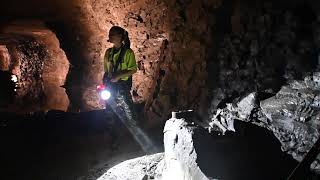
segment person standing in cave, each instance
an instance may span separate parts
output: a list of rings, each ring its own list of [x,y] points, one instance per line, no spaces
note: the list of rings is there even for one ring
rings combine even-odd
[[[127,31],[121,27],[117,26],[113,26],[109,32],[109,38],[108,42],[112,43],[113,47],[106,50],[104,57],[104,66],[105,74],[104,72],[103,82],[111,83],[113,87],[116,87],[115,101],[122,107],[126,117],[130,121],[136,123],[136,114],[134,110],[132,98],[130,91],[132,86],[132,76],[137,70],[137,66],[134,53],[130,46],[130,40]]]

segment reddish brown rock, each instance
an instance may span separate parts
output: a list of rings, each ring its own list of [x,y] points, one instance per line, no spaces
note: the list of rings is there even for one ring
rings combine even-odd
[[[5,45],[0,45],[0,70],[4,71],[8,71],[9,69],[10,60],[10,56],[8,50]]]
[[[11,108],[19,112],[28,112],[53,109],[67,111],[69,103],[68,97],[63,87],[69,68],[69,63],[64,51],[60,47],[59,42],[54,33],[46,28],[41,22],[33,21],[23,22],[11,23],[2,29],[2,35],[6,37],[6,43],[8,43],[9,50],[8,53],[12,56],[12,61],[8,69],[10,71],[18,77],[18,86],[16,99]]]
[[[207,66],[209,46],[212,40],[210,29],[214,23],[213,14],[216,8],[221,4],[220,0],[208,2],[204,0],[198,1],[194,0],[177,2],[166,0],[158,0],[110,1],[105,0],[97,1],[90,0],[54,1],[43,2],[32,0],[33,6],[25,5],[30,9],[26,10],[14,6],[10,3],[6,7],[13,10],[4,10],[1,14],[14,14],[19,17],[23,14],[34,15],[51,24],[51,28],[57,31],[59,39],[65,47],[66,52],[72,66],[69,73],[66,86],[71,103],[70,110],[87,111],[101,108],[98,98],[94,90],[97,84],[101,83],[103,72],[103,65],[102,58],[106,49],[112,45],[107,42],[107,31],[114,25],[122,26],[128,31],[131,41],[131,46],[135,53],[139,69],[133,78],[133,95],[135,103],[146,103],[145,111],[149,118],[155,121],[164,120],[171,110],[183,108],[205,109],[208,103],[207,90]],[[166,107],[156,114],[152,109],[160,109],[152,106]],[[43,6],[43,11],[37,8]]]

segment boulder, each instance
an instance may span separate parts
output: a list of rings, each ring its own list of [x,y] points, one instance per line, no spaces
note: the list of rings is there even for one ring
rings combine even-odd
[[[235,133],[228,132],[223,136],[216,133],[211,133],[206,129],[198,125],[197,121],[191,111],[185,111],[183,112],[175,112],[171,119],[167,120],[164,129],[164,153],[147,156],[126,161],[108,170],[99,180],[105,180],[103,179],[113,180],[117,179],[144,180],[154,179],[159,180],[202,180],[225,179],[231,180],[246,179],[286,179],[296,165],[296,162],[288,155],[281,151],[280,144],[271,132],[265,129],[247,122],[237,121],[234,122]]]
[[[233,127],[238,120],[248,122],[265,128],[273,132],[274,136],[278,139],[281,144],[281,150],[289,154],[297,161],[301,162],[305,156],[320,136],[320,80],[320,72],[317,71],[307,76],[302,80],[291,80],[288,84],[283,86],[275,95],[266,99],[257,98],[257,93],[252,93],[238,102],[239,103],[227,103],[225,108],[219,109],[212,116],[212,120],[209,124],[213,130],[217,130],[223,133],[227,131],[236,131]],[[318,156],[311,166],[311,169],[317,172],[320,172],[320,156]]]
[[[211,133],[206,129],[200,126],[195,123],[194,116],[189,114],[193,112],[188,111],[188,113],[183,112],[181,115],[174,113],[172,118],[167,121],[164,130],[164,142],[165,152],[164,159],[166,167],[162,173],[162,180],[167,180],[171,179],[180,180],[196,180],[219,179],[282,179],[286,178],[296,164],[292,158],[281,152],[280,145],[272,133],[265,129],[249,123],[240,121],[235,121],[234,125],[235,133],[228,131],[224,136],[219,135],[215,132]],[[252,104],[254,97],[252,93],[250,97],[245,100],[248,104]],[[246,103],[244,101],[237,106],[240,107]]]
[[[294,80],[288,86],[283,86],[279,92],[275,96],[260,102],[260,104],[263,114],[267,117],[269,121],[266,125],[275,135],[280,141],[282,146],[282,150],[291,155],[295,159],[301,162],[303,158],[320,136],[319,132],[320,126],[320,86],[319,82],[320,76],[320,72],[314,72],[313,74],[304,78],[304,80]],[[319,160],[320,162],[320,157],[319,155],[312,165],[313,170],[320,171]]]

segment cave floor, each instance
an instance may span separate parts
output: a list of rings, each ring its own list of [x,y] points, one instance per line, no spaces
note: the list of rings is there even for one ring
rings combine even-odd
[[[87,179],[95,179],[104,173],[108,169],[119,162],[136,157],[144,155],[140,147],[133,139],[130,134],[123,125],[115,120],[113,121],[108,118],[103,111],[96,111],[84,113],[69,113],[50,111],[45,115],[41,113],[26,117],[2,113],[0,124],[0,138],[1,146],[0,150],[1,172],[0,179],[31,179],[35,180],[40,179],[54,180]]]
[[[110,168],[119,163],[126,160],[145,155],[125,126],[116,119],[112,120],[103,110],[83,113],[67,113],[56,111],[50,111],[45,114],[41,113],[37,113],[27,116],[21,116],[5,113],[0,113],[0,157],[1,167],[0,179],[11,180],[17,179],[32,180],[71,180],[75,179],[80,180],[95,180],[102,175]],[[225,137],[214,139],[212,143],[220,147],[215,147],[216,151],[210,151],[212,156],[216,156],[221,161],[210,162],[212,167],[221,166],[221,162],[234,164],[239,162],[243,166],[257,166],[252,163],[259,165],[264,162],[251,159],[240,160],[236,162],[233,158],[229,161],[220,154],[229,149],[237,149],[236,153],[241,157],[249,153],[245,151],[250,147],[257,150],[256,154],[266,159],[278,155],[267,149],[272,148],[280,149],[279,143],[272,138],[261,139],[264,133],[260,128],[249,128],[243,132],[239,132],[237,136]],[[162,147],[162,135],[163,127],[159,127],[148,132],[156,145]],[[296,164],[290,160],[287,167],[278,167],[287,171],[283,174],[289,174],[292,169]],[[271,172],[266,168],[261,175]],[[207,154],[203,154],[198,157],[204,157]],[[281,166],[278,163],[272,166]],[[226,170],[225,174],[231,173]],[[282,161],[279,159],[273,162]],[[163,151],[161,147],[158,151]],[[281,152],[280,156],[285,156]],[[264,150],[259,151],[259,148]]]

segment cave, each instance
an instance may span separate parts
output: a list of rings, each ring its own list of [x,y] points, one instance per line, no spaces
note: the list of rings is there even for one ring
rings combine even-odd
[[[45,1],[35,0],[22,1],[3,1],[0,10],[0,154],[1,170],[0,179],[98,180],[215,180],[264,179],[313,180],[320,179],[320,16],[320,3],[312,0],[149,0],[49,0]],[[138,69],[132,76],[132,86],[130,91],[137,122],[126,121],[121,105],[108,106],[101,98],[98,90],[104,77],[104,55],[107,49],[114,46],[109,41],[108,31],[114,26],[120,26],[128,32]]]

